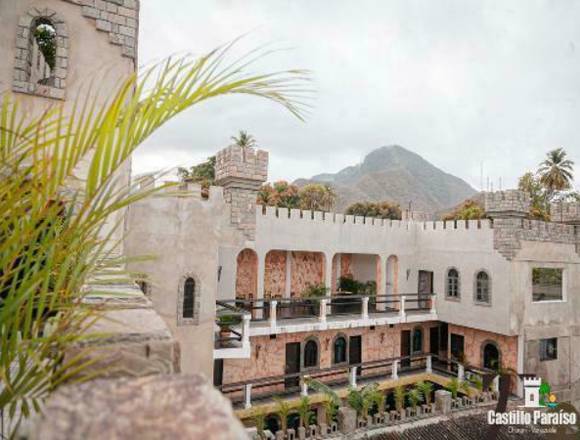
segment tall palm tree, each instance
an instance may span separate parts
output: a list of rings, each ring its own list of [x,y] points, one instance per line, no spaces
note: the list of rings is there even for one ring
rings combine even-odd
[[[235,145],[239,146],[243,148],[251,148],[256,146],[256,141],[254,137],[250,134],[243,130],[240,130],[238,136],[232,136],[231,139]]]
[[[113,231],[103,236],[112,214],[160,189],[140,189],[138,181],[129,188],[119,184],[118,171],[138,146],[168,121],[191,107],[218,96],[237,94],[254,95],[277,102],[299,118],[303,117],[300,82],[306,79],[304,72],[292,71],[256,75],[247,71],[248,59],[243,57],[237,62],[227,61],[231,43],[197,59],[169,59],[147,70],[139,77],[134,74],[124,79],[105,105],[98,105],[96,97],[101,91],[91,88],[80,94],[70,109],[58,103],[33,119],[24,112],[18,98],[8,93],[0,96],[0,412],[27,417],[33,409],[38,410],[43,399],[58,386],[74,377],[91,363],[85,350],[73,356],[71,348],[90,347],[85,342],[96,337],[88,332],[98,317],[94,309],[82,305],[88,280],[99,279],[127,261],[115,257],[116,246],[111,246]],[[75,174],[83,160],[89,162],[85,179],[78,179]]]
[[[540,176],[540,181],[544,186],[549,194],[549,199],[555,192],[571,188],[570,187],[573,180],[573,170],[574,162],[566,158],[567,154],[563,148],[558,148],[548,152],[547,157],[539,166],[538,172]]]

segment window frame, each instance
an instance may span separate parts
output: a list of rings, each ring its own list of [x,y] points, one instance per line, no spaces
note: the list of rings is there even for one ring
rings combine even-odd
[[[534,304],[564,303],[567,302],[566,291],[566,272],[565,268],[561,267],[543,266],[533,266],[530,271],[531,287],[531,302]],[[560,299],[534,300],[534,271],[542,269],[555,270],[559,270],[561,273],[561,290]]]
[[[177,301],[177,326],[198,325],[199,321],[200,298],[202,293],[202,286],[198,277],[194,273],[188,272],[179,279]],[[193,303],[193,315],[190,317],[184,317],[185,286],[186,281],[191,278],[194,282]]]
[[[425,337],[425,333],[422,327],[421,326],[417,326],[412,329],[411,338],[411,344],[410,351],[411,355],[415,355],[419,354],[424,353]],[[415,350],[415,336],[416,332],[420,332],[421,336],[420,343],[421,345],[420,350]]]
[[[319,340],[315,337],[309,337],[303,341],[302,346],[302,350],[301,363],[302,371],[306,371],[318,369],[320,365],[320,345]],[[310,343],[314,344],[316,348],[316,357],[314,365],[306,365],[306,350]]]
[[[332,365],[339,365],[348,364],[348,352],[348,338],[343,333],[336,335],[332,343]],[[342,361],[336,361],[336,345],[339,339],[342,339],[344,342],[344,360]]]
[[[460,301],[461,297],[461,275],[459,269],[456,267],[449,267],[445,273],[445,287],[444,285],[445,299],[453,301]],[[457,275],[455,290],[455,295],[451,295],[450,292],[451,287],[450,280],[451,280],[450,273],[451,271],[455,271]]]
[[[474,281],[474,288],[473,295],[474,303],[478,305],[491,306],[492,302],[492,278],[487,270],[481,269],[475,272]],[[485,274],[487,277],[487,301],[482,300],[478,299],[479,278],[478,280],[479,274]]]
[[[539,361],[542,362],[558,360],[558,337],[552,337],[550,338],[544,338],[539,340],[538,351],[539,349]],[[547,350],[548,344],[553,341],[554,343],[554,353],[553,357],[549,357],[548,348]],[[545,343],[545,349],[543,346]]]

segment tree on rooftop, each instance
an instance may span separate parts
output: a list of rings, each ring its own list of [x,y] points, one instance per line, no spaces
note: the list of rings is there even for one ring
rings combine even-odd
[[[558,148],[548,152],[546,158],[539,166],[538,173],[540,177],[540,181],[544,186],[548,193],[549,200],[555,192],[565,190],[570,188],[573,181],[573,170],[574,162],[566,158],[568,153],[562,148]]]
[[[136,148],[169,120],[191,107],[218,96],[237,94],[258,96],[276,102],[302,120],[304,112],[301,82],[307,79],[305,72],[296,70],[262,74],[246,72],[255,53],[231,62],[226,59],[233,44],[229,44],[197,59],[169,59],[145,71],[141,77],[129,75],[102,108],[96,98],[101,92],[91,87],[79,96],[67,112],[63,104],[55,104],[35,118],[22,111],[20,100],[7,93],[0,97],[0,249],[0,412],[26,417],[34,410],[39,410],[41,401],[58,386],[79,376],[95,360],[87,361],[87,347],[74,356],[65,357],[72,347],[86,346],[85,342],[96,338],[87,331],[98,317],[94,309],[82,305],[87,281],[108,273],[127,261],[114,257],[119,243],[113,242],[112,232],[103,236],[103,230],[113,214],[160,189],[139,189],[139,181],[127,188],[119,184],[118,172]],[[79,179],[76,174],[82,160],[88,160],[87,178]]]
[[[447,221],[454,220],[473,220],[485,218],[485,211],[483,206],[477,200],[469,199],[464,201],[461,205],[457,207],[451,212],[445,215],[444,215],[442,219]]]
[[[231,139],[233,141],[233,145],[235,145],[239,146],[243,148],[252,148],[256,146],[256,141],[254,137],[243,130],[240,130],[238,136],[232,136]]]
[[[257,199],[257,203],[266,206],[273,206],[291,209],[295,208],[299,208],[300,204],[299,188],[295,185],[289,183],[285,181],[278,181],[272,184],[268,183],[263,185],[258,192]]]
[[[177,171],[180,182],[197,183],[201,185],[204,196],[208,195],[209,186],[215,185],[215,172],[216,156],[210,156],[205,162],[192,166],[188,170],[187,168],[179,167]]]
[[[400,205],[398,204],[387,201],[383,201],[379,202],[357,202],[351,205],[346,209],[345,214],[350,215],[396,220],[401,220],[402,216]]]
[[[531,172],[527,172],[518,179],[518,189],[527,192],[530,196],[530,200],[531,204],[530,209],[530,216],[535,219],[547,221],[550,219],[549,210],[549,201],[547,198],[547,193],[538,176]]]
[[[333,209],[336,199],[336,194],[330,185],[315,183],[306,185],[299,190],[300,208],[304,210],[329,211]]]

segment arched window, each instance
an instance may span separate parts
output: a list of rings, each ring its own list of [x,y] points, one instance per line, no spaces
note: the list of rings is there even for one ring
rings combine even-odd
[[[500,353],[498,347],[493,343],[489,342],[484,345],[483,350],[483,367],[485,368],[497,370],[501,367],[500,362]]]
[[[446,296],[450,298],[459,298],[460,294],[459,283],[460,279],[459,276],[459,272],[454,268],[450,268],[447,273],[446,286]]]
[[[423,333],[422,328],[418,327],[413,330],[412,343],[412,354],[421,353],[423,350]]]
[[[305,343],[304,349],[304,368],[310,368],[318,366],[318,346],[315,340],[310,340]]]
[[[335,339],[334,344],[333,363],[338,364],[347,362],[347,346],[346,337],[340,336]]]
[[[189,277],[184,281],[183,300],[183,318],[194,318],[195,293],[195,282],[193,278]]]
[[[475,283],[475,301],[482,303],[490,303],[490,279],[488,274],[484,271],[477,272]]]
[[[51,98],[64,99],[65,95],[66,79],[69,62],[68,57],[68,32],[64,22],[55,11],[39,8],[33,8],[25,15],[20,18],[18,25],[17,48],[13,85],[13,91],[35,94]]]

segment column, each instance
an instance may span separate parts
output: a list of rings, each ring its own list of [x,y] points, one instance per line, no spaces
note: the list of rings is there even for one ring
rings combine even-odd
[[[247,384],[245,385],[244,386],[244,406],[246,409],[251,408],[251,396],[252,384]]]
[[[251,314],[244,314],[243,316],[242,333],[242,347],[249,345],[250,335],[250,326]]]
[[[319,314],[319,321],[322,323],[326,323],[326,319],[327,311],[328,300],[326,299],[321,299],[319,305],[320,309]]]
[[[301,396],[305,397],[308,396],[308,385],[304,377],[302,378],[301,379],[300,385],[301,387]]]
[[[331,292],[332,288],[332,262],[333,258],[332,253],[325,252],[324,254],[325,258],[325,285],[329,292]]]
[[[368,320],[369,316],[368,309],[369,301],[369,297],[363,297],[362,300],[362,310],[361,319],[364,320]]]
[[[463,365],[458,363],[457,365],[458,365],[457,377],[459,381],[463,381],[465,377],[464,368],[464,366]]]
[[[269,306],[269,323],[272,330],[276,329],[276,323],[277,315],[276,317],[277,305],[277,300],[271,300]]]
[[[378,277],[379,277],[380,281],[377,285],[377,299],[380,301],[384,301],[384,295],[386,295],[386,285],[387,281],[386,264],[387,259],[383,256],[377,256],[380,260],[380,265]],[[379,302],[376,306],[377,310],[382,311],[386,309],[387,304],[383,302]]]
[[[291,298],[291,290],[292,272],[291,267],[292,257],[292,253],[290,250],[286,251],[286,259],[285,274],[286,276],[285,281],[285,285],[284,298]]]
[[[399,361],[395,360],[396,361],[393,361],[391,378],[393,379],[391,380],[397,380],[398,378],[398,365]]]
[[[426,359],[426,373],[432,373],[432,356],[430,355],[428,355]]]
[[[400,300],[399,307],[400,305],[399,312],[400,317],[403,321],[405,318],[405,296],[401,296],[403,295],[399,296]]]
[[[356,383],[357,367],[352,367],[349,372],[349,385],[352,387],[356,387]]]
[[[257,302],[256,306],[263,306],[264,293],[265,263],[265,253],[257,253],[258,264],[257,273],[257,293],[256,298]],[[254,312],[257,319],[263,319],[263,309],[258,309]]]

